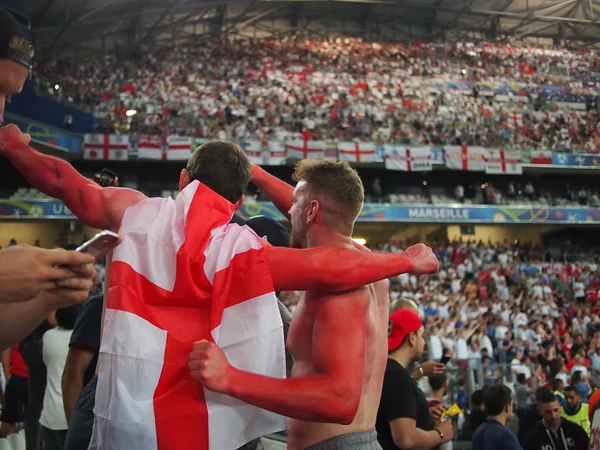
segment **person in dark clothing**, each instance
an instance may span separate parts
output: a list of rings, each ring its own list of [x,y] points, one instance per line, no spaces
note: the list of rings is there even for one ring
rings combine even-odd
[[[541,416],[538,409],[538,405],[542,398],[544,398],[548,393],[552,394],[552,390],[548,387],[539,387],[535,393],[535,403],[526,408],[519,417],[519,428],[517,436],[522,444],[525,436],[529,431],[533,429],[538,422],[542,420]]]
[[[90,301],[83,306],[71,340],[70,347],[78,346],[93,350],[95,356],[90,361],[84,375],[81,374],[81,367],[72,369],[77,371],[76,375],[84,378],[84,385],[74,404],[70,419],[68,411],[69,428],[64,450],[76,450],[87,449],[92,436],[94,418],[95,394],[98,378],[95,373],[100,342],[100,334],[102,307],[102,295],[94,303]],[[289,232],[276,220],[262,216],[257,216],[246,220],[234,213],[231,223],[249,227],[259,236],[274,246],[282,246],[289,247]],[[291,320],[291,315],[285,306],[278,300],[280,313],[284,327],[284,336],[286,340]],[[287,376],[290,377],[293,360],[286,347],[286,368]],[[258,439],[243,446],[240,450],[257,450],[260,443]],[[63,380],[63,395],[65,399],[65,408],[67,408],[66,390],[70,389],[67,385],[68,381]],[[66,376],[69,363],[69,358],[65,370]],[[89,378],[89,382],[85,381]]]
[[[52,328],[52,325],[46,320],[19,344],[19,351],[27,367],[29,377],[28,378],[29,393],[27,406],[25,412],[25,428],[26,450],[38,450],[40,447],[41,431],[40,419],[42,411],[45,391],[47,382],[47,370],[42,357],[43,337],[44,333]]]
[[[376,421],[377,439],[383,450],[391,450],[417,448],[439,449],[439,445],[453,439],[452,421],[448,421],[436,424],[431,416],[427,399],[407,369],[410,364],[421,359],[424,347],[422,319],[414,312],[406,309],[399,309],[390,315],[388,333],[388,361],[384,377],[382,393]]]
[[[484,403],[488,418],[486,422],[477,428],[473,440],[473,450],[523,450],[517,438],[506,426],[509,421],[513,419],[513,401],[511,392],[509,388],[503,385],[494,385],[489,387],[485,394]]]
[[[471,402],[472,408],[466,416],[464,425],[461,432],[460,439],[461,440],[471,441],[477,428],[487,420],[487,415],[484,410],[484,401],[485,393],[488,387],[489,386],[484,386],[482,389],[474,391],[471,396]]]
[[[103,294],[101,293],[93,296],[82,306],[77,318],[69,344],[69,349],[62,380],[62,393],[66,416],[69,426],[65,442],[65,450],[70,449],[88,448],[93,428],[96,379],[95,374],[100,346]]]
[[[545,392],[543,397],[538,401],[538,408],[542,418],[531,431],[527,433],[523,441],[523,450],[545,450],[549,449],[556,450],[584,450],[588,449],[590,440],[586,431],[580,426],[570,421],[561,418],[561,406],[556,396],[552,393]]]

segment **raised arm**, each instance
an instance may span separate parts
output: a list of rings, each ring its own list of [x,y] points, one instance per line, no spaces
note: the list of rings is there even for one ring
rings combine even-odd
[[[263,191],[281,213],[289,220],[289,211],[292,205],[292,196],[294,189],[294,187],[270,174],[259,166],[253,164],[252,181],[257,187]]]
[[[422,244],[418,244],[401,253],[375,253],[338,248],[325,247],[306,249],[291,249],[280,247],[265,246],[265,252],[276,291],[290,291],[294,290],[340,292],[349,290],[404,273],[421,274],[436,273],[438,269],[438,262],[430,248]]]
[[[95,228],[110,229],[117,232],[124,210],[146,197],[136,190],[121,188],[103,188],[80,174],[77,170],[64,160],[40,153],[29,146],[30,138],[22,133],[15,125],[8,125],[0,130],[0,153],[8,158],[31,185],[36,189],[52,197],[60,200],[85,224]]]

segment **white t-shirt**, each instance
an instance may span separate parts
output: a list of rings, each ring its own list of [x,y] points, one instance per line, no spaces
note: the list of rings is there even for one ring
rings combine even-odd
[[[460,360],[464,360],[468,359],[468,349],[467,340],[463,338],[458,338],[456,342],[456,359]]]
[[[575,282],[573,285],[574,293],[575,297],[585,297],[585,287],[584,283],[579,281],[580,282]]]
[[[429,345],[430,343],[430,359],[437,361],[441,360],[443,353],[443,349],[442,342],[439,336],[435,335],[431,335]]]
[[[577,371],[581,371],[584,378],[587,378],[588,376],[588,369],[584,366],[577,365],[573,366],[570,372],[570,375],[572,375]]]
[[[52,430],[68,430],[68,425],[65,414],[62,393],[61,382],[69,347],[72,330],[67,330],[60,328],[54,328],[46,332],[43,337],[43,359],[47,369],[47,382],[43,404],[43,408],[40,419],[40,424]]]

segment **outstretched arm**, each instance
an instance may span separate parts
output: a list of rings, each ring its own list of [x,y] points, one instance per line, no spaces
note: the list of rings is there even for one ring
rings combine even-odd
[[[315,373],[304,377],[285,379],[277,379],[242,371],[231,366],[227,361],[223,351],[214,344],[206,341],[194,344],[189,364],[193,377],[208,389],[229,395],[256,406],[285,416],[307,421],[347,424],[352,423],[359,406],[365,368],[365,338],[366,334],[365,315],[370,301],[366,287],[349,293],[326,295],[318,299],[318,308],[315,312],[312,350]],[[346,358],[349,353],[353,358]]]
[[[289,220],[289,211],[292,206],[292,198],[294,187],[272,175],[257,165],[253,165],[252,178],[252,182],[267,195],[267,196],[282,214]]]
[[[29,140],[14,124],[0,129],[0,153],[7,157],[15,166],[32,186],[45,194],[62,201],[85,224],[95,228],[110,229],[117,232],[124,210],[146,197],[136,190],[121,188],[103,188],[80,174],[77,170],[64,160],[40,153],[29,146]]]
[[[438,263],[430,248],[420,244],[402,253],[375,253],[339,248],[323,247],[307,249],[291,249],[280,247],[265,246],[265,254],[272,275],[275,291],[291,291],[295,290],[337,292],[351,290],[384,279],[406,273],[420,274],[427,273],[436,273],[438,269]]]

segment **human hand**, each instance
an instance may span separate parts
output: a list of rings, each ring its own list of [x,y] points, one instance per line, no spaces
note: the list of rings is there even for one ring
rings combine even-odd
[[[17,126],[13,124],[8,125],[0,128],[0,153],[3,153],[4,150],[14,147],[24,145],[26,146],[30,144],[31,138],[30,134],[24,134]]]
[[[439,362],[433,361],[427,361],[422,364],[421,367],[423,370],[423,374],[428,377],[443,374],[445,367],[445,365]]]
[[[447,409],[443,404],[440,404],[432,406],[429,409],[431,416],[436,423],[440,420],[442,415]]]
[[[94,260],[93,256],[82,252],[46,250],[25,245],[19,245],[0,250],[0,302],[24,302],[38,296],[40,292],[64,289],[83,290],[90,284],[86,280],[92,277],[95,272],[91,266]]]
[[[220,393],[225,393],[228,385],[229,372],[232,368],[227,359],[223,351],[214,343],[205,340],[201,340],[193,344],[193,349],[190,355],[189,367],[193,378],[209,390]]]
[[[410,273],[416,275],[433,274],[437,273],[439,269],[439,263],[431,248],[423,244],[417,244],[410,247],[403,253],[411,259],[414,265],[414,269]]]
[[[439,423],[434,427],[437,429],[441,432],[443,433],[443,438],[442,443],[450,442],[453,438],[454,433],[452,420],[449,419],[445,421]]]

